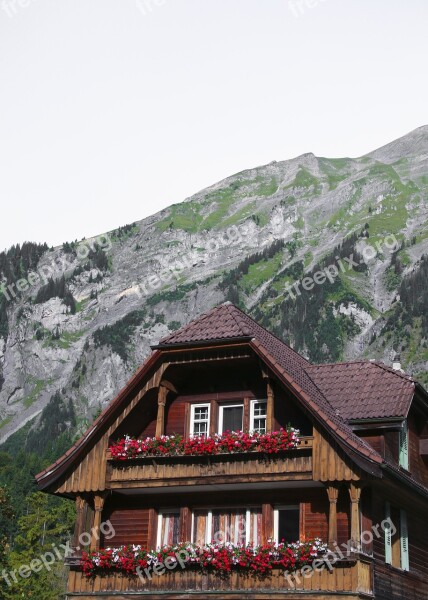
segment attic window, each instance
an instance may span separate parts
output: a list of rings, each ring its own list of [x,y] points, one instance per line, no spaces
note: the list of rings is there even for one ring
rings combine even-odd
[[[407,421],[404,421],[401,429],[399,433],[399,465],[403,468],[407,470],[409,469],[409,435]]]
[[[210,410],[210,404],[196,404],[191,407],[190,434],[190,435],[195,436],[207,436],[209,432]]]
[[[226,405],[220,406],[219,419],[219,435],[227,431],[233,432],[242,431],[243,427],[243,404],[230,404]]]

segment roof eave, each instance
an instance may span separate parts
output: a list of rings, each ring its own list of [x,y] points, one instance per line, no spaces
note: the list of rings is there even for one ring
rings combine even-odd
[[[227,345],[241,343],[246,343],[250,342],[254,338],[251,336],[240,336],[242,337],[223,338],[219,338],[199,341],[195,340],[189,342],[167,343],[159,343],[155,345],[150,346],[152,350],[163,350],[186,349],[205,347],[208,347],[214,345]]]

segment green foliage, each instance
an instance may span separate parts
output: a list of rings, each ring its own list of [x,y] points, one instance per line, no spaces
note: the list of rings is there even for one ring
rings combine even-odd
[[[168,323],[168,329],[171,331],[175,331],[181,328],[181,323],[178,321],[173,320],[169,322]]]
[[[160,292],[154,294],[146,299],[146,303],[150,306],[154,306],[162,302],[177,302],[181,300],[191,291],[197,288],[198,282],[194,282],[192,283],[178,286],[174,289]]]
[[[105,326],[99,329],[93,334],[94,341],[96,347],[105,346],[110,346],[113,352],[117,353],[125,363],[129,358],[129,344],[136,328],[142,324],[147,314],[145,309],[140,309],[130,312],[121,319],[117,321],[112,325]]]
[[[13,246],[8,250],[0,253],[0,283],[6,287],[16,282],[21,279],[27,279],[28,273],[35,270],[41,257],[48,249],[47,244],[38,244],[26,242],[24,244]],[[9,331],[8,319],[6,305],[7,307],[7,297],[0,292],[0,337],[7,338]],[[10,301],[13,301],[13,296],[10,294]],[[0,391],[1,389],[1,381],[0,383]]]
[[[125,225],[118,228],[111,232],[111,236],[113,240],[118,241],[123,241],[129,238],[138,231],[138,227],[135,222],[134,223]]]
[[[27,497],[27,511],[18,519],[18,531],[13,549],[7,556],[7,571],[17,571],[23,565],[30,565],[33,560],[47,553],[52,553],[53,547],[61,551],[59,544],[67,542],[70,538],[74,519],[73,503],[65,501],[52,503],[46,495],[34,492]],[[27,597],[48,600],[57,600],[64,592],[66,577],[66,569],[62,560],[57,559],[52,565],[50,569],[43,568],[37,572],[32,571],[30,576],[26,578],[17,576],[17,583],[10,578],[11,586],[3,585],[3,592],[5,600]]]
[[[297,188],[303,188],[308,190],[312,188],[314,193],[317,194],[320,192],[321,188],[320,183],[317,177],[312,174],[309,170],[303,167],[300,167],[293,182],[286,187],[286,189]]]

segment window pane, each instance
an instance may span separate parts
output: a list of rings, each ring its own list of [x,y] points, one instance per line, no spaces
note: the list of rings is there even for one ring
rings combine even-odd
[[[231,407],[222,407],[223,414],[222,427],[222,432],[229,431],[242,431],[243,425],[243,406],[235,406]]]
[[[298,541],[300,536],[300,512],[298,508],[294,509],[278,509],[278,542],[283,542],[288,543]]]
[[[250,425],[251,430],[261,433],[266,433],[266,424],[267,404],[264,400],[260,402],[254,402],[252,409],[252,422]]]
[[[249,538],[247,543],[251,543],[257,546],[261,544],[262,520],[262,514],[260,509],[252,508],[250,514],[250,519]]]
[[[192,425],[191,430],[191,435],[200,436],[207,436],[209,429],[209,408],[208,404],[203,406],[192,406],[192,417],[191,421]]]
[[[213,539],[221,543],[231,542],[235,544],[245,543],[246,535],[246,511],[243,509],[219,509],[212,512],[212,533]]]
[[[169,513],[162,513],[162,528],[160,541],[161,545],[167,545],[174,544],[178,543],[179,539],[179,512],[173,512]]]

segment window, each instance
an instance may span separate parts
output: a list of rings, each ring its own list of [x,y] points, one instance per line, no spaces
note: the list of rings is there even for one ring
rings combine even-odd
[[[258,546],[261,542],[261,508],[241,508],[230,508],[197,510],[193,513],[192,526],[192,541],[197,545],[202,546],[207,543],[215,542],[220,543],[230,542],[234,544],[242,544],[253,543]]]
[[[180,513],[179,509],[172,509],[170,510],[161,511],[158,516],[157,543],[157,547],[161,547],[161,546],[179,543]]]
[[[387,502],[385,506],[385,562],[397,568],[407,571],[409,570],[409,544],[408,535],[407,514],[404,510],[396,508]]]
[[[190,435],[197,436],[207,436],[209,432],[210,412],[210,404],[195,404],[191,406]]]
[[[243,404],[229,404],[220,406],[219,417],[219,433],[221,434],[227,431],[242,431],[243,427]]]
[[[254,400],[251,402],[250,421],[250,431],[261,433],[266,433],[267,406],[267,402],[264,400]]]
[[[287,543],[299,541],[300,537],[300,508],[297,504],[296,506],[283,506],[277,507],[274,511],[274,539],[279,543],[283,542]]]
[[[407,423],[405,420],[399,433],[399,462],[400,466],[407,470],[409,469],[409,455],[408,451],[409,441],[409,436]]]

